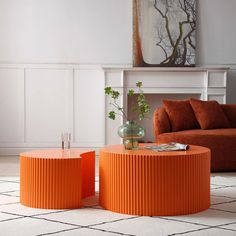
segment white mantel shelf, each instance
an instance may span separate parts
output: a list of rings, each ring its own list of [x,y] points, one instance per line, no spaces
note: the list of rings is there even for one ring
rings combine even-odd
[[[103,66],[103,69],[106,71],[142,71],[146,72],[150,71],[168,72],[198,72],[215,71],[226,71],[230,69],[227,67],[109,67]]]

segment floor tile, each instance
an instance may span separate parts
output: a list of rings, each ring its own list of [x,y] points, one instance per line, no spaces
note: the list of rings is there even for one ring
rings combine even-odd
[[[132,216],[115,213],[109,211],[98,209],[86,208],[82,208],[80,209],[72,210],[65,212],[58,213],[54,213],[42,216],[38,216],[38,217],[42,217],[47,219],[54,220],[62,221],[68,223],[85,226],[107,222],[122,219],[124,219],[132,217]]]
[[[20,189],[20,187],[19,183],[9,182],[1,182],[0,185],[0,193],[2,193],[10,191],[16,191]]]
[[[211,190],[214,189],[224,188],[228,186],[220,185],[211,185],[210,188]]]
[[[21,205],[23,204],[17,203],[16,204],[4,205],[0,206],[0,211],[2,212],[6,212],[14,214],[17,214],[25,216],[31,216],[37,214],[43,214],[53,212],[57,212],[57,210],[50,210],[44,209],[32,208]]]
[[[191,232],[185,234],[181,234],[181,235],[186,236],[235,236],[236,234],[236,232],[231,231],[222,229],[214,228],[210,228],[208,229],[207,229]],[[178,235],[177,233],[176,236]]]
[[[211,205],[225,203],[232,201],[233,199],[226,197],[211,196]]]
[[[12,219],[18,218],[20,217],[16,216],[4,213],[0,212],[0,222],[3,221],[4,221]],[[0,233],[1,231],[1,224],[0,226]]]
[[[235,198],[236,201],[236,188],[234,187],[228,187],[226,188],[215,189],[211,190],[211,195],[218,196],[223,196],[233,198]]]
[[[18,190],[16,191],[12,191],[1,194],[3,195],[16,197],[20,197],[20,191]]]
[[[54,236],[52,235],[63,236],[78,236],[76,235],[81,236],[119,236],[122,234],[118,234],[113,232],[106,232],[98,230],[86,228],[79,228],[81,229],[70,230],[58,233],[52,234],[50,234],[50,235]]]
[[[236,220],[234,224],[224,225],[226,226],[221,226],[220,228],[228,229],[235,230],[235,236],[236,234]]]
[[[35,236],[40,234],[51,233],[57,231],[75,228],[74,226],[58,223],[46,221],[45,220],[28,218],[20,218],[22,219],[17,219],[9,221],[1,222],[0,223],[1,234],[5,236]]]
[[[234,172],[230,172],[228,173],[212,173],[211,176],[211,184],[224,185],[228,186],[227,185],[231,186],[232,185],[236,185],[236,173]]]
[[[214,209],[218,209],[226,211],[233,212],[235,213],[235,222],[236,220],[236,200],[233,202],[229,203],[225,203],[217,205],[215,205],[211,206],[211,210],[212,208]]]
[[[8,196],[2,195],[0,193],[0,206],[5,205],[3,204],[15,203],[19,203],[19,197]]]
[[[20,172],[19,156],[6,156],[8,157],[1,156],[0,159],[0,177],[3,176],[19,176]]]
[[[18,176],[0,176],[0,181],[6,181],[19,182],[20,181],[20,177]]]
[[[194,214],[181,216],[165,217],[163,218],[173,219],[188,222],[197,223],[199,224],[213,226],[218,225],[235,222],[236,216],[236,214],[227,212],[209,209],[202,212]]]
[[[125,234],[142,235],[151,235],[155,236],[158,235],[167,235],[177,233],[181,233],[190,230],[195,230],[205,228],[205,227],[197,225],[180,222],[167,220],[154,217],[140,217],[138,218],[120,221],[119,222],[107,223],[102,225],[94,226],[94,228],[97,228],[111,231],[125,233]]]

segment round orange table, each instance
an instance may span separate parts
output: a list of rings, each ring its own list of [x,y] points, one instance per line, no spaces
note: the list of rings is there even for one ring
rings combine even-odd
[[[99,172],[100,190],[100,203],[103,208],[116,212],[128,214],[153,216],[158,215],[178,215],[195,213],[209,208],[210,204],[210,149],[198,146],[190,146],[189,150],[185,151],[161,152],[146,149],[134,150],[125,150],[122,144],[121,145],[108,146],[100,150]]]
[[[57,149],[55,150],[40,150],[22,153],[20,155],[20,203],[26,206],[37,208],[54,209],[66,209],[79,208],[81,205],[81,198],[87,197],[95,194],[95,152],[88,150],[78,150],[74,149],[66,150]]]

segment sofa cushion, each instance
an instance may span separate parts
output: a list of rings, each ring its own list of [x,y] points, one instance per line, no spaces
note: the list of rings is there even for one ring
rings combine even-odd
[[[188,130],[191,129],[199,128],[199,125],[195,116],[192,108],[190,104],[189,100],[163,100],[163,104],[166,111],[169,117],[169,118],[171,125],[172,131]]]
[[[167,114],[164,108],[162,107],[156,109],[153,115],[153,124],[154,132],[155,134],[159,134],[167,132],[171,132],[171,129],[169,119]]]
[[[202,129],[208,129],[225,128],[229,128],[230,124],[220,105],[217,101],[204,101],[196,99],[190,98],[190,103],[194,111],[196,117]]]
[[[236,128],[236,104],[222,104],[221,107],[222,108],[230,123],[231,127],[232,127]]]
[[[198,145],[207,147],[211,149],[211,171],[236,171],[236,128],[228,128],[226,129],[219,129],[201,130],[203,129],[188,130],[176,132],[164,133],[156,136],[156,142],[161,143],[176,142],[188,144]]]

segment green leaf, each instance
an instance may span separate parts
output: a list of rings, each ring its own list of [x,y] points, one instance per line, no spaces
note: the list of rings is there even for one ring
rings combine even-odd
[[[134,95],[134,90],[132,89],[131,88],[128,92],[128,96],[130,96]]]
[[[140,88],[142,87],[142,82],[140,81],[139,80],[136,84],[137,87]]]
[[[112,88],[110,87],[105,87],[104,91],[105,89],[105,94],[108,95],[110,95],[112,92]]]
[[[138,116],[139,120],[140,120],[144,119],[146,114],[149,113],[150,109],[150,107],[147,102],[145,96],[141,90],[140,89],[140,93],[137,99]]]
[[[114,90],[110,87],[107,87],[103,90],[105,90],[105,94],[108,95],[110,95],[113,99],[117,99],[120,95],[120,93],[118,91]]]
[[[136,104],[131,108],[133,112],[137,113],[136,114],[136,117],[141,120],[145,118],[146,118],[146,114],[149,113],[150,109],[150,107],[147,102],[143,92],[141,88],[142,87],[142,83],[143,82],[139,81],[136,83],[136,87],[138,88]],[[107,87],[103,90],[105,90],[105,94],[113,98],[113,101],[109,103],[113,106],[114,111],[111,111],[108,113],[108,117],[113,120],[115,120],[117,115],[125,116],[127,119],[127,113],[126,115],[122,107],[120,107],[118,102],[117,101],[120,95],[119,91],[113,90],[112,87]],[[132,89],[130,89],[127,94],[129,97],[133,95],[134,95],[135,91]],[[117,114],[115,110],[119,111],[117,112]]]
[[[120,95],[121,94],[117,91],[113,90],[112,89],[111,96],[113,99],[117,99]]]
[[[116,116],[114,111],[110,111],[108,114],[108,117],[113,120],[115,120]]]

